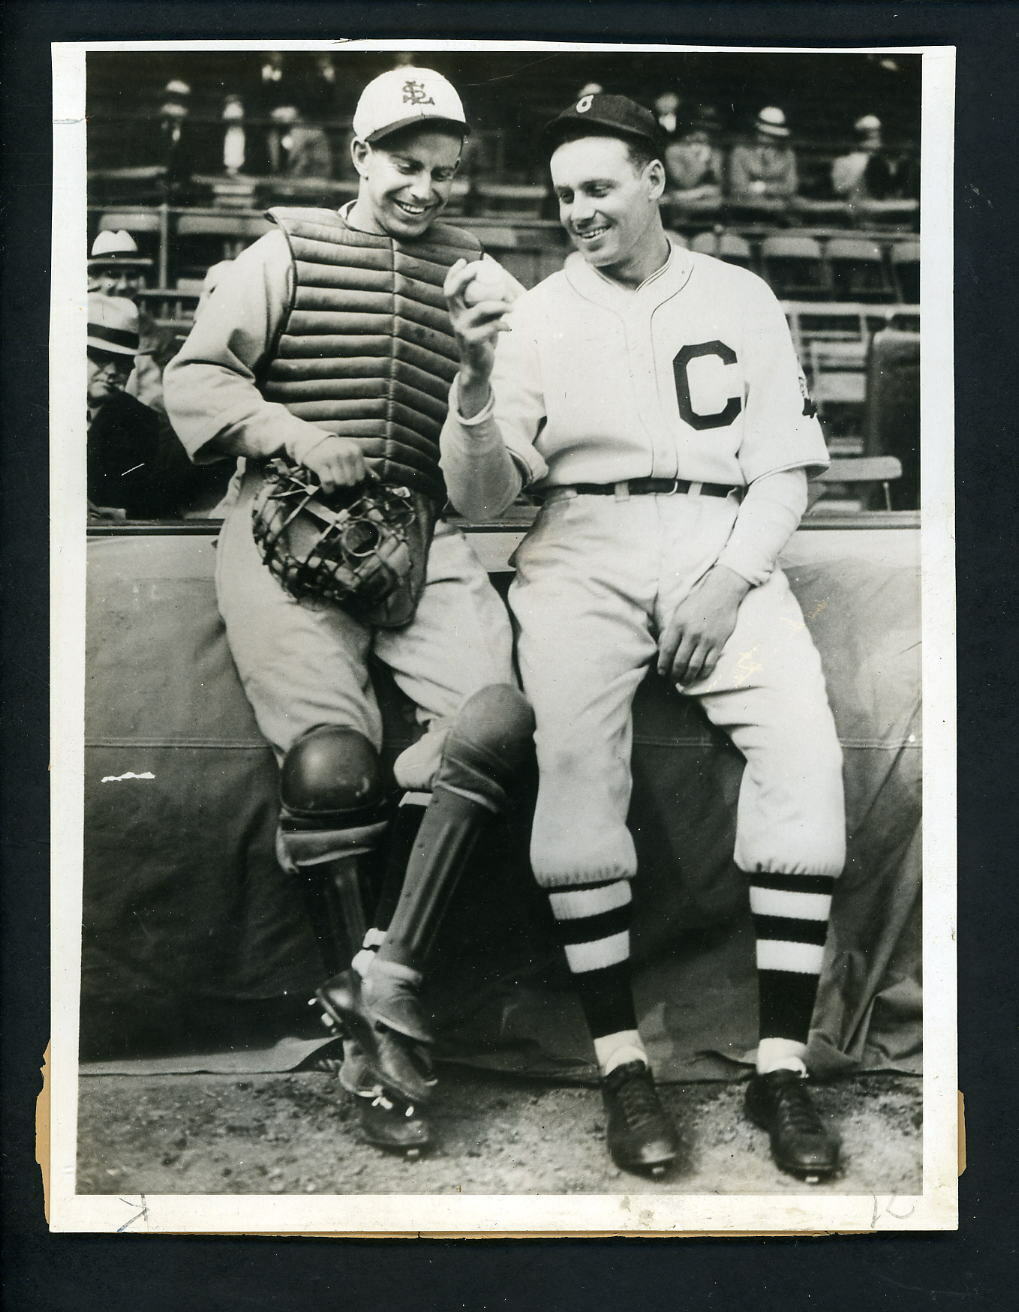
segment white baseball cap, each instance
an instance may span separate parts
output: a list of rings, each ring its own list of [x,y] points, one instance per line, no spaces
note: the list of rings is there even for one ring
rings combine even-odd
[[[408,66],[390,70],[377,77],[365,87],[356,107],[352,124],[355,137],[371,144],[406,127],[431,122],[447,124],[460,135],[466,135],[468,127],[459,95],[447,79],[432,69]]]

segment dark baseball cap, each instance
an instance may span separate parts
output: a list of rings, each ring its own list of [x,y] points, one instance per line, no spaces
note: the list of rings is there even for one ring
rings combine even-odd
[[[544,126],[542,133],[546,146],[553,148],[567,138],[582,134],[585,128],[591,129],[591,135],[607,135],[644,141],[657,151],[662,148],[661,131],[652,113],[627,97],[619,95],[598,93],[585,95]]]

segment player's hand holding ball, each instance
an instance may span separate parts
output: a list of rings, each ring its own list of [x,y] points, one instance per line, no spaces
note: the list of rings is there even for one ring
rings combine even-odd
[[[486,301],[499,302],[506,302],[506,280],[502,269],[492,261],[482,259],[466,264],[464,272],[471,275],[462,292],[464,304],[469,307],[477,306]]]
[[[487,387],[494,360],[495,343],[498,333],[510,330],[504,318],[511,307],[510,290],[505,272],[493,261],[484,259],[468,262],[461,259],[450,268],[444,286],[453,330],[456,337],[462,365],[460,384],[461,400],[469,399],[475,387],[487,397]]]

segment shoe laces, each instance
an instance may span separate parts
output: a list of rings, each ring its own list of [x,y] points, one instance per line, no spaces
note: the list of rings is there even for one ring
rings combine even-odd
[[[648,1067],[633,1062],[634,1070],[628,1065],[619,1069],[626,1072],[619,1080],[615,1092],[627,1124],[633,1128],[642,1128],[653,1120],[661,1117],[662,1109]]]
[[[819,1116],[801,1077],[796,1077],[776,1084],[774,1088],[775,1109],[777,1117],[784,1128],[797,1132],[811,1134],[819,1134],[824,1132]]]

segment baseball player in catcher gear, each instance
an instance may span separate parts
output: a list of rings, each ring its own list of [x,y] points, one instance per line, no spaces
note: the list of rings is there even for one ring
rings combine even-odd
[[[234,661],[260,727],[280,762],[279,856],[305,886],[329,972],[314,1000],[346,1038],[342,1082],[357,1098],[365,1137],[385,1149],[418,1150],[430,1139],[422,1108],[432,1092],[430,1025],[419,992],[439,919],[483,827],[500,811],[532,739],[533,718],[514,680],[509,616],[462,534],[440,516],[447,498],[438,462],[438,439],[458,356],[441,287],[452,263],[482,255],[475,237],[437,221],[449,197],[467,130],[462,104],[452,84],[431,69],[407,67],[385,73],[365,87],[353,117],[352,158],[360,180],[357,198],[342,210],[280,209],[269,211],[276,227],[228,265],[164,382],[174,428],[196,462],[239,456],[239,491],[218,539],[216,590]],[[379,761],[382,726],[366,663],[371,654],[383,662],[415,705],[425,733],[395,761],[394,775],[404,795],[393,823]],[[390,843],[379,906],[358,934],[357,864],[388,828]],[[329,582],[376,584],[389,571],[395,591],[338,602],[332,590],[315,593],[313,571],[322,566]],[[370,560],[378,532],[388,533],[391,552]]]
[[[626,825],[631,789],[632,698],[649,665],[699,704],[745,756],[734,858],[749,879],[760,1001],[760,1041],[745,1108],[768,1133],[777,1165],[813,1181],[837,1169],[838,1141],[823,1125],[809,1097],[805,1059],[833,887],[845,861],[844,806],[840,752],[819,658],[777,558],[806,509],[807,477],[829,461],[778,302],[756,275],[670,244],[658,213],[665,177],[654,123],[648,112],[622,96],[585,95],[547,127],[552,179],[562,222],[576,247],[565,266],[495,317],[464,302],[464,270],[455,265],[445,283],[462,360],[442,436],[443,467],[453,502],[467,515],[496,515],[526,486],[542,506],[517,553],[511,594],[523,687],[534,709],[540,784],[530,852],[536,877],[548,894],[602,1071],[610,1153],[622,1169],[662,1173],[677,1153],[677,1134],[659,1101],[635,1018],[628,965],[631,882],[637,873],[634,843]]]

